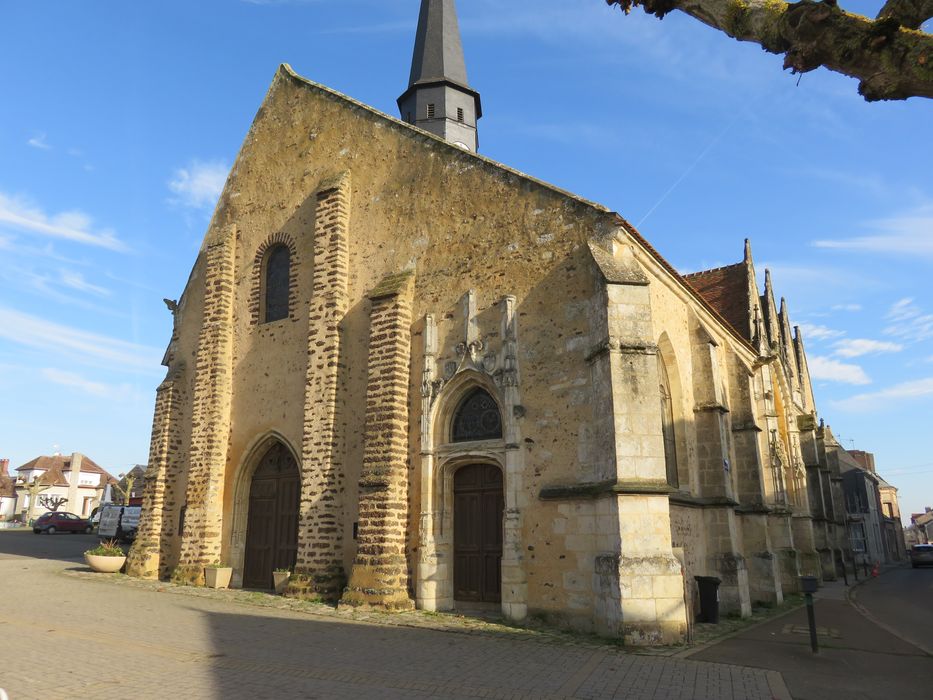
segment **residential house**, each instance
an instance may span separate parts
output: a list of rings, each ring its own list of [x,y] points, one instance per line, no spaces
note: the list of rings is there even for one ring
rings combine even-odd
[[[87,517],[101,502],[106,486],[115,481],[110,474],[85,455],[76,452],[68,456],[59,454],[37,457],[17,469],[16,502],[15,512],[28,520],[50,511],[64,511]]]

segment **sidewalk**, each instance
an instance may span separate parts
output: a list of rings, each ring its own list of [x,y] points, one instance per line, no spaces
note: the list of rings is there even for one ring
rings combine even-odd
[[[841,581],[824,584],[815,597],[815,611],[820,653],[815,655],[811,652],[806,609],[802,608],[730,638],[687,655],[691,659],[749,666],[780,672],[794,700],[889,700],[893,697],[930,697],[933,692],[933,660],[921,650],[869,621],[847,601],[847,589]]]

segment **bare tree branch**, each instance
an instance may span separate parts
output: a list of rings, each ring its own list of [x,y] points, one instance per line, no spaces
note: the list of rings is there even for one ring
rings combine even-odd
[[[868,101],[905,99],[912,96],[933,98],[933,36],[909,25],[925,14],[930,15],[933,0],[890,0],[877,20],[846,12],[835,5],[835,0],[816,2],[811,0],[789,3],[779,0],[605,0],[610,5],[617,5],[627,13],[639,5],[646,12],[661,18],[673,10],[679,10],[739,40],[757,43],[770,53],[785,54],[784,67],[795,73],[806,73],[821,66],[859,80],[859,93]]]
[[[59,508],[67,503],[68,501],[67,497],[48,495],[43,495],[39,497],[40,505],[53,512],[57,512]]]
[[[878,14],[878,18],[887,18],[896,19],[902,27],[918,30],[922,24],[933,16],[933,0],[888,0]]]

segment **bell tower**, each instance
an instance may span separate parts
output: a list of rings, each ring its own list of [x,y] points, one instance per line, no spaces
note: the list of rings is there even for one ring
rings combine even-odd
[[[469,86],[455,5],[455,0],[422,0],[413,55],[409,86],[398,100],[401,118],[406,121],[473,152],[478,150],[477,120],[482,116],[480,95]]]

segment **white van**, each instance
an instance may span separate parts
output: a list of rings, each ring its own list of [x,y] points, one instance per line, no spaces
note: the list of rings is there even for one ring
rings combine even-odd
[[[140,506],[125,506],[117,504],[104,504],[99,510],[100,520],[98,531],[99,536],[114,538],[126,542],[130,542],[134,540],[137,532],[141,508]]]

